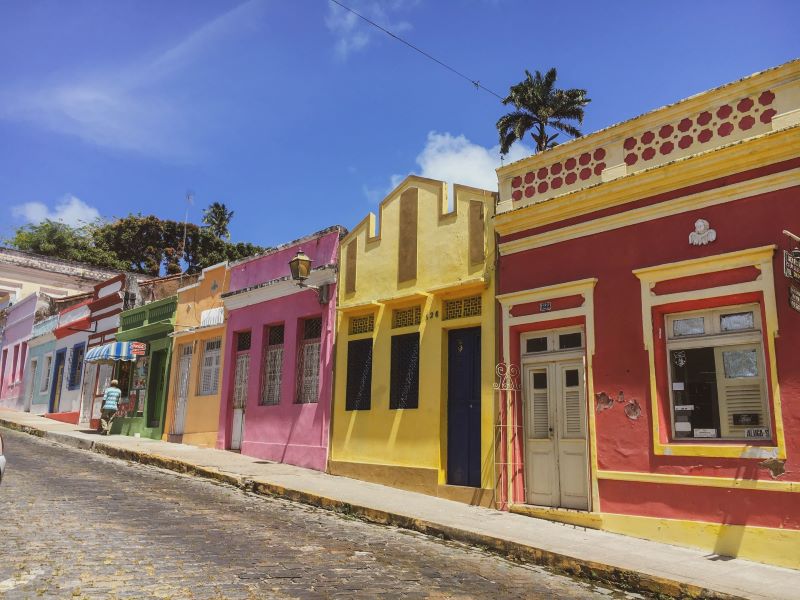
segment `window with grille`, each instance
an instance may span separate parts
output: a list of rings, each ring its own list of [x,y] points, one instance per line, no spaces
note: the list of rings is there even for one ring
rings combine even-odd
[[[421,320],[421,306],[415,306],[410,308],[393,310],[392,317],[392,328],[398,328],[419,325]]]
[[[374,331],[374,314],[355,317],[351,317],[349,323],[349,334],[352,335],[367,333]]]
[[[261,405],[276,405],[280,403],[282,375],[284,348],[284,325],[275,325],[267,328],[265,349],[263,355],[261,401]]]
[[[297,382],[297,403],[318,403],[318,394],[321,338],[322,322],[321,318],[320,317],[302,320],[302,335],[298,353]]]
[[[71,355],[71,361],[68,380],[68,389],[71,390],[77,389],[80,385],[83,365],[83,359],[85,352],[85,344],[80,344],[73,347]]]
[[[444,301],[443,319],[445,320],[476,316],[481,316],[482,308],[481,295],[449,300]]]
[[[349,341],[348,344],[346,398],[346,410],[369,410],[371,406],[372,363],[373,343],[371,338]]]
[[[393,336],[391,342],[390,406],[391,409],[406,409],[418,407],[419,384],[419,332]]]
[[[221,355],[221,338],[214,338],[216,339],[205,341],[203,349],[203,358],[201,364],[199,387],[198,395],[210,395],[218,393]]]
[[[684,440],[712,438],[731,439],[770,439],[772,435],[768,404],[759,306],[749,306],[670,315],[666,316],[667,355],[674,438]]]
[[[237,333],[237,352],[245,351],[250,350],[251,344],[251,332],[249,331]]]

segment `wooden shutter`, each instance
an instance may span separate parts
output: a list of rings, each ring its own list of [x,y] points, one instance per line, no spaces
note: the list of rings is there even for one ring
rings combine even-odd
[[[533,434],[533,439],[549,439],[550,419],[549,390],[548,371],[543,368],[534,370],[532,376],[532,384],[533,388],[531,409],[532,427],[530,430]]]
[[[346,396],[346,410],[369,410],[371,406],[372,365],[373,343],[372,339],[351,340],[348,345]]]
[[[745,438],[747,429],[771,428],[767,411],[762,352],[759,344],[742,345],[717,347],[714,349],[717,375],[717,385],[719,401],[721,437]],[[738,419],[741,424],[735,424]],[[743,420],[750,421],[743,424]]]
[[[579,439],[584,437],[582,408],[583,402],[582,383],[580,375],[580,370],[576,368],[563,368],[562,374],[564,417],[563,421],[565,438],[577,438]]]
[[[393,409],[406,409],[418,407],[419,384],[419,332],[393,336],[391,344],[390,408]]]

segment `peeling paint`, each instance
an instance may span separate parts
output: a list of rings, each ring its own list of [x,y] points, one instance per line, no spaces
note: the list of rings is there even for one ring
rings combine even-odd
[[[768,469],[770,473],[772,479],[777,479],[781,476],[785,474],[785,460],[781,460],[776,458],[770,458],[759,463],[760,467]]]

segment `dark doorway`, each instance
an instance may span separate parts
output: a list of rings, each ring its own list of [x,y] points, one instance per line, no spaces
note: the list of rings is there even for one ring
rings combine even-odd
[[[160,428],[161,406],[163,401],[164,381],[165,374],[164,371],[166,350],[159,350],[151,353],[149,376],[148,375],[146,418],[147,426],[151,428]]]
[[[65,365],[66,349],[63,349],[56,352],[55,358],[55,362],[53,370],[53,378],[51,384],[52,385],[50,400],[50,413],[57,413],[60,409],[60,399],[62,390]]]
[[[480,447],[481,441],[481,327],[450,330],[448,348],[448,440],[447,483],[452,485],[480,487],[481,481]]]

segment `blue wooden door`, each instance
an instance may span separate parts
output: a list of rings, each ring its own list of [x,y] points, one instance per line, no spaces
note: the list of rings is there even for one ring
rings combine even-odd
[[[481,443],[481,327],[450,330],[448,344],[448,426],[447,481],[450,485],[480,487],[481,481],[480,447]]]

